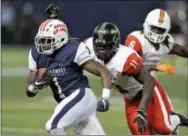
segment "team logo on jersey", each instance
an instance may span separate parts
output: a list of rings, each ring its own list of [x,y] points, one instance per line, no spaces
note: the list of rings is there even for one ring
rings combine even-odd
[[[55,76],[63,76],[67,74],[67,72],[65,68],[58,68],[56,69],[51,69],[49,70],[52,75]]]

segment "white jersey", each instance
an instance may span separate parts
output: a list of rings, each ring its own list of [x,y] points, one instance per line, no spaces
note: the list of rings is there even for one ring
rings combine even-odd
[[[131,33],[126,37],[125,44],[127,46],[134,49],[142,58],[144,62],[143,65],[154,65],[159,64],[162,58],[169,54],[169,53],[172,49],[173,48],[173,44],[166,45],[163,43],[162,42],[159,46],[159,50],[155,49],[154,45],[152,45],[152,43],[147,40],[147,39],[141,31],[135,31]],[[127,88],[133,91],[141,89],[143,89],[143,85],[141,84],[131,77],[128,78],[130,78],[129,81]],[[173,43],[174,41],[172,37],[173,36],[168,35],[169,37],[169,39],[168,39],[170,43]]]
[[[127,36],[127,37],[125,41],[125,45],[132,48],[136,50],[143,59],[144,61],[144,65],[152,65],[159,64],[162,58],[169,54],[169,53],[172,49],[173,48],[173,44],[166,45],[163,43],[162,42],[159,46],[159,49],[156,49],[152,43],[147,39],[141,31],[135,31],[131,33]],[[168,35],[169,39],[169,43],[173,43],[174,41],[171,35]]]
[[[139,73],[140,70],[143,62],[141,58],[134,50],[123,45],[120,45],[119,49],[109,62],[106,65],[106,66],[109,70],[110,71],[113,78],[112,77],[113,87],[117,90],[122,94],[129,99],[131,99],[141,90],[142,86],[139,85],[138,90],[131,90],[128,88],[126,87],[130,86],[129,83],[132,83],[128,80],[133,80],[137,81],[133,78],[129,78],[129,76],[133,76]],[[88,38],[85,42],[96,61],[98,61],[104,64],[103,62],[99,60],[95,54],[93,47],[93,45],[92,38]]]

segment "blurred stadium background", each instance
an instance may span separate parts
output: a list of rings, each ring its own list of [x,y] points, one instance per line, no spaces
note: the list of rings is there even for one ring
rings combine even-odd
[[[188,22],[188,1],[114,1],[77,1],[71,0],[67,1],[47,0],[40,0],[36,1],[22,0],[10,1],[2,0],[1,24],[2,42],[2,135],[15,134],[47,134],[44,129],[45,123],[51,115],[54,108],[55,103],[52,99],[50,89],[43,90],[34,98],[26,98],[25,93],[26,75],[28,71],[27,67],[28,53],[30,47],[34,46],[33,40],[38,28],[39,24],[46,18],[45,11],[46,6],[53,2],[53,3],[58,5],[60,9],[60,17],[67,25],[72,36],[78,37],[82,40],[91,36],[93,30],[96,25],[104,21],[109,21],[115,23],[120,28],[121,34],[121,42],[123,42],[127,34],[141,26],[146,14],[151,10],[155,8],[163,8],[167,10],[171,17],[172,21],[172,29],[171,33],[174,37],[176,42],[183,45],[188,46],[188,30],[187,26]],[[164,58],[163,62],[171,64],[176,67],[176,76],[169,76],[165,74],[157,74],[161,83],[170,96],[175,110],[186,114],[188,109],[187,103],[188,91],[187,85],[188,81],[187,76],[187,60],[175,56],[172,56]],[[111,108],[109,112],[103,113],[96,113],[107,134],[130,134],[126,124],[126,120],[124,116],[124,105],[121,96],[113,91],[111,102]],[[101,96],[101,88],[100,81],[96,77],[89,75],[90,83],[97,96]],[[188,134],[188,130],[184,128],[180,128],[180,134]],[[69,130],[68,133],[72,133]]]

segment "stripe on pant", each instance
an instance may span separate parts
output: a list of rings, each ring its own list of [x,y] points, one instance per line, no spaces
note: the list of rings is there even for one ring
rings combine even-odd
[[[80,101],[81,101],[85,94],[85,88],[80,88],[80,90],[78,94],[68,103],[66,104],[56,116],[53,120],[52,123],[51,129],[57,128],[58,123],[63,116],[72,108]]]

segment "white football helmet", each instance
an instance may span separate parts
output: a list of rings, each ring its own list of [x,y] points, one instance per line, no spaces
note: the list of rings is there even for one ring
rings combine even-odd
[[[156,44],[156,43],[160,43],[163,42],[168,34],[171,27],[171,21],[169,16],[167,12],[162,9],[155,9],[151,11],[147,14],[145,21],[143,25],[144,29],[144,35],[152,42]]]
[[[56,50],[60,48],[65,44],[68,42],[68,31],[67,27],[64,22],[61,21],[57,19],[49,19],[45,21],[40,25],[37,35],[35,37],[35,43],[37,51],[41,54],[51,55]]]

